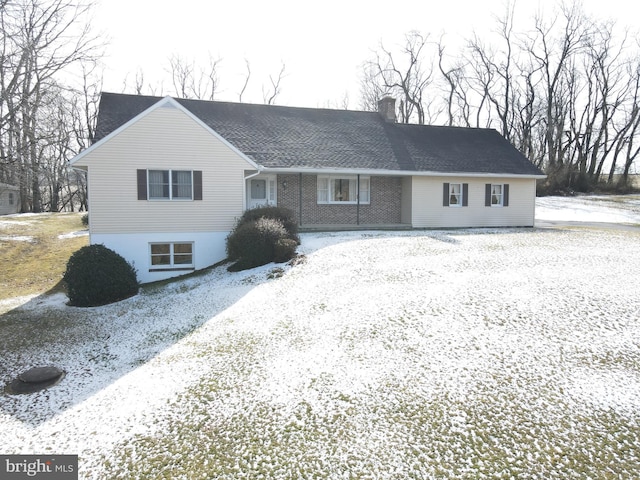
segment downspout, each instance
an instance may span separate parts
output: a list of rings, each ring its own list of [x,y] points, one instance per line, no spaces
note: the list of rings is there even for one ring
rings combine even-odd
[[[302,226],[302,203],[303,199],[302,178],[302,172],[300,172],[299,175],[299,225]]]
[[[357,212],[356,210],[357,216],[357,225],[360,225],[360,174],[358,174],[357,177],[357,190],[356,188],[357,194]]]

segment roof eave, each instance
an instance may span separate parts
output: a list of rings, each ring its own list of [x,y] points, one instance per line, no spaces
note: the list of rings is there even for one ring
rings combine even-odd
[[[262,173],[281,174],[327,174],[331,175],[338,174],[353,175],[404,176],[445,177],[466,177],[489,178],[508,178],[537,179],[543,179],[548,176],[542,174],[493,173],[479,172],[449,172],[427,171],[390,170],[382,169],[366,169],[344,168],[321,168],[299,167],[281,168],[275,167],[262,167]]]
[[[173,98],[169,96],[166,96],[107,135],[71,159],[68,163],[75,168],[84,167],[87,165],[78,162],[105,143],[158,108],[169,106],[176,108],[181,111],[224,144],[242,158],[254,169],[260,170],[261,168],[258,164],[233,145],[185,107]]]

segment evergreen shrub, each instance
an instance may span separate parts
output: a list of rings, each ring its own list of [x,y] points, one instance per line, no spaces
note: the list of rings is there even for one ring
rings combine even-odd
[[[82,307],[86,307],[103,305],[124,299],[134,295],[138,292],[139,285],[137,279],[135,269],[121,256],[103,245],[97,244],[83,247],[70,256],[63,279],[66,285],[70,305]]]
[[[278,262],[285,262],[294,257],[296,248],[300,243],[298,232],[298,225],[294,213],[290,209],[274,206],[264,206],[245,211],[233,230],[227,238],[227,259],[235,263],[229,267],[230,272],[257,267],[273,261]]]
[[[275,246],[277,241],[288,238],[288,234],[281,221],[276,219],[264,218],[260,218],[243,223],[239,223],[237,227],[233,230],[227,239],[227,251],[228,259],[236,262],[229,270],[242,270],[263,265],[268,263],[274,261]]]
[[[277,263],[281,263],[286,262],[290,260],[295,257],[297,245],[298,245],[296,241],[288,238],[277,240],[274,246],[274,261]]]
[[[246,210],[238,221],[238,225],[263,218],[279,220],[282,224],[287,232],[288,238],[294,239],[299,246],[300,240],[298,234],[298,224],[293,211],[285,207],[271,206],[264,206]]]

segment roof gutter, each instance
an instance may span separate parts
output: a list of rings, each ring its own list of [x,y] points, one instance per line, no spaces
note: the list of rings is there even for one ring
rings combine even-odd
[[[425,171],[390,170],[376,169],[362,169],[340,168],[307,168],[303,167],[283,168],[275,168],[263,167],[261,173],[286,174],[317,174],[334,175],[338,174],[349,175],[390,176],[410,176],[433,177],[465,177],[488,178],[511,178],[516,177],[526,179],[543,179],[548,177],[544,174],[521,174],[470,172],[447,172]]]
[[[256,172],[245,176],[244,179],[245,181],[250,179],[263,173],[263,170],[262,170],[261,170],[256,171]]]

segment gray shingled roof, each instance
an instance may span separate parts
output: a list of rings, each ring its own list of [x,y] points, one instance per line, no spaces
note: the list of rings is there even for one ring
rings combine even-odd
[[[312,168],[382,170],[416,172],[542,175],[541,171],[493,129],[483,129],[402,124],[385,122],[377,112],[303,108],[210,101],[175,99],[198,118],[258,164],[268,168],[301,169]],[[102,93],[94,142],[98,141],[160,100],[160,97]]]

